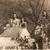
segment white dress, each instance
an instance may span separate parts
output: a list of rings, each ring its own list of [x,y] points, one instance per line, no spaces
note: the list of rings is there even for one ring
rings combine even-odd
[[[17,25],[15,26],[18,26],[20,22],[20,20],[18,19],[16,19],[12,22],[15,22],[13,23]]]
[[[30,38],[30,34],[26,28],[21,28],[20,31],[20,38],[21,36],[24,40],[25,35],[27,37],[25,38]]]

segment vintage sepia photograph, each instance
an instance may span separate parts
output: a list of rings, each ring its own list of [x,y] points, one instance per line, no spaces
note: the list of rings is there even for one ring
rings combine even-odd
[[[50,50],[50,0],[0,0],[0,50]]]

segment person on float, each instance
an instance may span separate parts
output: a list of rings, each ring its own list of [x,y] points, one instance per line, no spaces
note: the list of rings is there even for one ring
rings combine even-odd
[[[14,19],[13,23],[17,26],[15,27],[19,26],[20,22],[20,19],[17,18],[16,14],[14,14]]]

